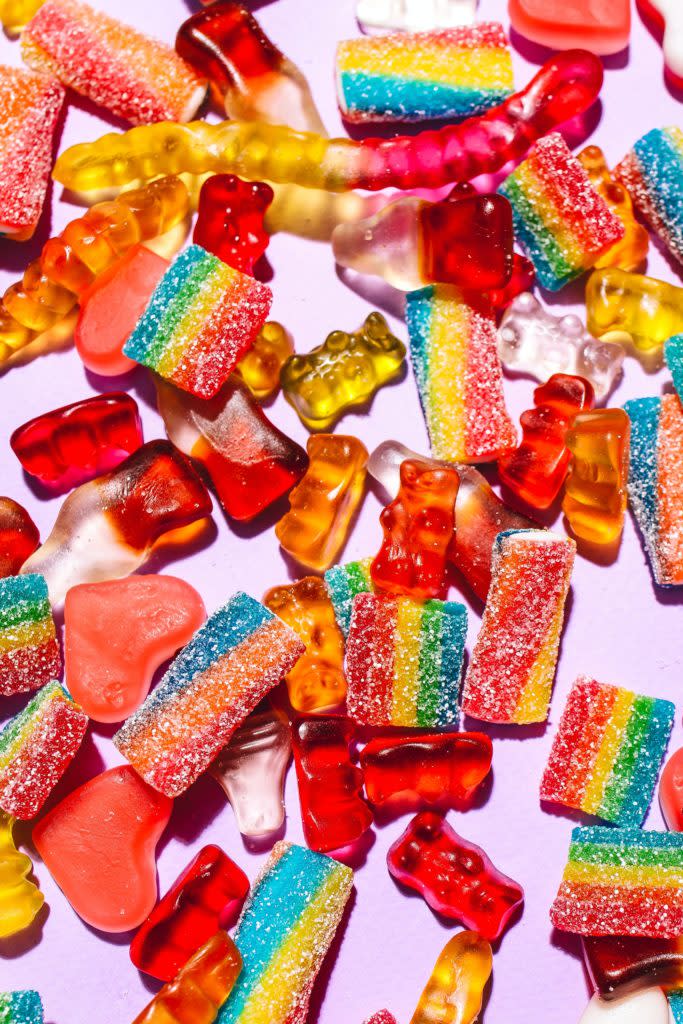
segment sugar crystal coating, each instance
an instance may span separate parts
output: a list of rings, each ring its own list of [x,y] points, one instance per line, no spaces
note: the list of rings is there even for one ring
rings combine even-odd
[[[333,605],[336,619],[343,634],[347,637],[351,621],[352,607],[354,597],[361,593],[374,592],[374,585],[371,578],[370,569],[372,558],[363,559],[333,566],[324,573],[324,579],[327,590]]]
[[[675,126],[661,129],[653,129],[640,138],[615,170],[615,176],[628,191],[638,212],[658,235],[671,254],[679,263],[683,263],[683,131]]]
[[[6,577],[0,581],[0,694],[8,695],[36,689],[60,674],[61,660],[47,587],[44,577],[38,573]]]
[[[33,990],[26,990],[22,991],[0,992],[0,1024],[43,1024],[44,1018],[42,1001],[38,992]]]

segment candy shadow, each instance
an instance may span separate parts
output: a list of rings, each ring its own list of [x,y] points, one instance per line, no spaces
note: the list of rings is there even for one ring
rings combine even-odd
[[[336,273],[339,281],[358,295],[372,306],[378,308],[389,315],[400,320],[405,320],[405,293],[395,288],[379,278],[361,274],[336,264]]]
[[[316,979],[311,996],[307,1018],[311,1022],[320,1020],[322,1008],[328,983],[338,957],[351,913],[357,899],[356,890],[352,889],[349,899],[346,905],[340,921]]]
[[[249,520],[235,520],[229,516],[218,502],[217,503],[231,532],[240,539],[249,540],[273,528],[282,517],[288,512],[290,508],[288,494],[285,494],[259,513],[253,518]],[[214,487],[210,484],[211,491],[215,494]]]
[[[550,816],[566,820],[570,820],[579,826],[585,827],[592,826],[604,826],[612,823],[606,823],[604,818],[584,812],[579,809],[567,807],[561,804],[548,800],[540,799],[539,802],[541,810]]]
[[[43,929],[50,912],[49,906],[45,902],[29,926],[18,933],[0,940],[0,960],[12,960],[20,957],[35,948],[41,943],[43,936]],[[38,885],[31,871],[29,879]]]
[[[522,740],[539,738],[545,735],[549,727],[549,721],[525,725],[521,724],[496,724],[484,722],[465,714],[463,720],[463,724],[466,731],[476,731],[486,734],[492,740]]]
[[[608,544],[598,544],[579,537],[572,530],[566,515],[562,521],[569,536],[576,541],[577,553],[584,559],[597,566],[608,566],[613,564],[617,561],[621,548],[623,531],[616,540]]]
[[[163,986],[164,982],[157,979],[138,969],[138,976],[139,980],[145,989],[149,992],[151,996],[155,996]]]
[[[376,841],[376,836],[371,827],[357,839],[353,842],[328,853],[333,859],[350,867],[358,871],[366,862],[369,853]]]
[[[275,844],[275,843],[284,839],[286,832],[288,815],[285,812],[285,817],[281,825],[275,830],[260,836],[252,836],[241,834],[243,845],[247,852],[254,855],[258,855],[269,851]]]
[[[157,847],[157,856],[173,839],[185,846],[191,845],[222,812],[227,802],[223,792],[215,781],[209,774],[205,773],[182,794],[175,799],[170,821],[161,838]]]
[[[197,530],[190,539],[182,543],[172,543],[164,544],[157,550],[153,551],[148,561],[137,569],[136,573],[141,575],[154,574],[161,574],[175,563],[179,558],[186,559],[211,546],[217,538],[218,530],[215,522],[210,513],[208,516],[194,524],[195,528],[201,523]]]
[[[511,44],[523,58],[531,63],[542,65],[557,54],[558,48],[544,45],[530,40],[518,32],[514,27],[510,26],[509,36]],[[629,64],[630,48],[628,44],[615,53],[607,55],[601,55],[600,59],[607,70],[621,70]]]
[[[580,961],[583,971],[587,989],[589,996],[593,994],[593,990],[586,967],[582,951],[582,947],[581,936],[571,933],[562,931],[556,928],[552,928],[550,935],[550,943],[552,946],[573,959]]]

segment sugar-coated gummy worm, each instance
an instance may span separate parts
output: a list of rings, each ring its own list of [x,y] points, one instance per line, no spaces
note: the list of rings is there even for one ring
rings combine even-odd
[[[58,159],[52,176],[70,189],[90,190],[124,183],[153,174],[222,172],[229,171],[244,177],[339,192],[359,188],[373,191],[387,188],[436,187],[498,170],[511,159],[522,157],[536,140],[589,107],[599,94],[604,74],[599,59],[586,50],[571,50],[550,58],[526,87],[480,117],[437,130],[389,139],[369,138],[364,140],[334,139],[259,122],[228,121],[212,126],[201,120],[186,125],[167,122],[134,128],[122,135],[111,133],[94,142],[70,147]]]

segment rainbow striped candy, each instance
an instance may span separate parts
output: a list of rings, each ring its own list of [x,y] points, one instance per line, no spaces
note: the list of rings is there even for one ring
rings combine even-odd
[[[419,33],[398,33],[375,37],[361,37],[340,43],[337,49],[336,64],[339,107],[344,117],[351,122],[376,121],[418,121],[424,119],[455,119],[477,115],[502,102],[515,90],[510,50],[503,26],[495,21],[445,30]]]
[[[221,608],[212,615],[175,659],[160,683],[114,737],[114,744],[147,782],[166,795],[174,797],[185,791],[209,765],[236,729],[268,691],[282,679],[305,651],[305,645],[288,626],[257,601],[244,593],[237,593]]]
[[[333,566],[324,573],[324,580],[334,611],[337,622],[344,636],[347,638],[351,621],[352,607],[354,597],[362,593],[373,593],[375,589],[370,574],[370,569],[373,558],[369,557],[364,559]]]
[[[347,639],[345,669],[348,683],[347,708],[349,716],[360,724],[376,726],[398,726],[406,728],[432,728],[452,724],[458,720],[458,701],[467,626],[467,611],[463,605],[435,600],[419,603],[408,598],[365,593],[354,597],[350,629]]]
[[[673,938],[683,935],[683,833],[646,831],[634,827],[620,828],[594,826],[574,828],[568,861],[558,893],[550,912],[551,921],[558,929],[585,935],[627,935],[655,938]]]
[[[406,322],[408,327],[411,361],[430,438],[432,455],[437,458],[465,462],[492,461],[516,446],[516,431],[505,407],[501,366],[497,351],[496,321],[488,304],[472,295],[465,298],[456,287],[435,285],[408,294],[406,298]]]
[[[42,1001],[38,992],[33,990],[23,990],[25,991],[0,992],[0,1024],[43,1024],[44,1018]]]
[[[648,809],[674,722],[675,707],[670,701],[638,695],[625,689],[598,682],[588,677],[579,677],[569,695],[541,782],[541,799],[563,804],[622,826],[641,824]]]
[[[630,194],[637,210],[659,236],[676,260],[683,263],[683,131],[675,126],[661,129],[653,129],[639,139],[615,170],[614,175]]]
[[[43,576],[38,574],[25,574],[0,579],[0,694],[9,695],[39,688],[61,672],[61,658],[46,582]]]
[[[9,721],[0,734],[0,808],[18,819],[28,820],[36,815],[77,752],[87,730],[88,717],[59,682],[53,681],[45,686],[18,715]]]
[[[273,299],[270,288],[224,263],[217,257],[194,243],[178,255],[158,284],[136,326],[126,342],[123,351],[126,356],[151,369],[180,388],[207,400],[216,394],[236,365],[253,343],[267,317]]]
[[[576,550],[574,541],[543,530],[507,530],[498,534],[494,543],[491,568],[492,576],[481,626],[472,654],[465,679],[462,706],[465,713],[480,720],[504,724],[529,724],[543,721],[547,718],[567,594]]]
[[[350,868],[328,857],[286,842],[277,842],[253,886],[243,911],[234,937],[242,958],[242,970],[230,995],[218,1015],[217,1024],[305,1024],[313,984],[341,919],[353,885],[353,873]]]
[[[516,236],[534,263],[539,283],[549,290],[557,291],[592,266],[603,253],[622,238],[625,232],[624,224],[611,210],[591,182],[580,162],[572,154],[561,135],[552,132],[537,143],[529,155],[501,185],[498,191],[511,202]]]
[[[673,336],[666,341],[664,347],[664,355],[666,364],[672,377],[673,383],[679,398],[683,403],[683,334],[679,334]]]
[[[650,562],[655,583],[661,586],[683,586],[683,406],[676,394],[665,394],[660,397],[650,397],[629,401],[623,406],[631,421],[631,437],[628,494],[632,509],[640,530]]]

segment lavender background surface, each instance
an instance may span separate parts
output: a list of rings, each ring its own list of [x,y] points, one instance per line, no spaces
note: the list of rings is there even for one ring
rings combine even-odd
[[[500,942],[483,1020],[488,1024],[539,1022],[576,1024],[589,996],[577,940],[553,932],[547,915],[564,865],[572,820],[539,807],[538,783],[568,689],[579,672],[679,702],[671,751],[681,744],[681,593],[655,590],[632,520],[628,517],[617,561],[606,566],[578,557],[548,727],[494,730],[493,780],[474,810],[448,815],[457,831],[485,848],[496,865],[525,886],[524,914]],[[322,1024],[359,1024],[379,1007],[391,1008],[400,1024],[408,1022],[439,951],[458,926],[438,919],[419,897],[400,891],[384,866],[387,849],[408,824],[406,817],[377,826],[366,854],[357,865],[355,898],[315,990],[310,1020]],[[127,954],[131,935],[107,936],[87,927],[72,910],[35,854],[36,875],[49,907],[41,926],[0,949],[0,990],[35,987],[42,992],[49,1024],[129,1024],[157,987],[133,967]],[[334,328],[354,329],[374,306],[387,313],[396,332],[405,339],[401,295],[375,281],[365,282],[365,294],[347,287],[338,275],[328,245],[277,233],[267,253],[273,271],[274,317],[286,323],[302,352],[319,343]],[[11,430],[31,416],[97,392],[124,387],[139,401],[147,440],[163,435],[150,382],[142,369],[120,379],[99,379],[86,372],[73,349],[64,349],[0,376],[0,490],[26,504],[45,538],[62,499],[49,499],[28,483],[7,444]],[[607,60],[602,100],[587,117],[584,133],[603,147],[612,165],[650,127],[681,123],[683,108],[663,82],[661,48],[635,13],[630,50]],[[199,589],[210,612],[238,588],[260,597],[265,589],[297,575],[279,549],[272,527],[282,509],[254,525],[231,526],[216,507],[214,532],[205,545],[171,562],[151,566],[182,577]],[[333,59],[336,41],[356,35],[353,0],[280,0],[254,6],[267,32],[305,72],[331,134],[342,130],[334,93]],[[178,801],[157,852],[160,890],[163,894],[189,860],[207,842],[219,843],[253,879],[265,854],[246,849],[220,789],[206,776]],[[401,383],[382,389],[367,412],[346,416],[335,429],[359,436],[369,449],[391,436],[419,450],[426,450],[426,434],[411,373]],[[0,284],[3,289],[18,276],[46,238],[79,213],[55,185],[36,239],[26,245],[0,241]],[[181,0],[93,0],[97,5],[170,42],[189,9]],[[111,744],[112,728],[95,725],[58,791],[59,796],[121,759]],[[59,148],[95,138],[117,126],[72,96]],[[380,499],[370,490],[343,556],[348,559],[371,554],[378,548]],[[660,392],[667,373],[648,374],[630,357],[612,403]],[[513,35],[516,82],[525,83],[547,54]],[[308,434],[280,395],[268,411],[276,424],[304,444]],[[288,774],[286,839],[302,842],[295,774]],[[514,418],[531,403],[531,380],[505,380],[506,395]],[[653,244],[647,271],[679,284],[677,273]],[[582,285],[549,299],[555,312],[581,309]],[[481,0],[479,18],[507,21],[505,0]],[[0,61],[20,63],[18,43],[0,37]],[[460,595],[471,608],[468,651],[477,635],[481,608]],[[656,800],[646,822],[650,828],[664,827]],[[20,827],[16,833],[30,852],[30,828]],[[549,517],[562,530],[561,513]]]

